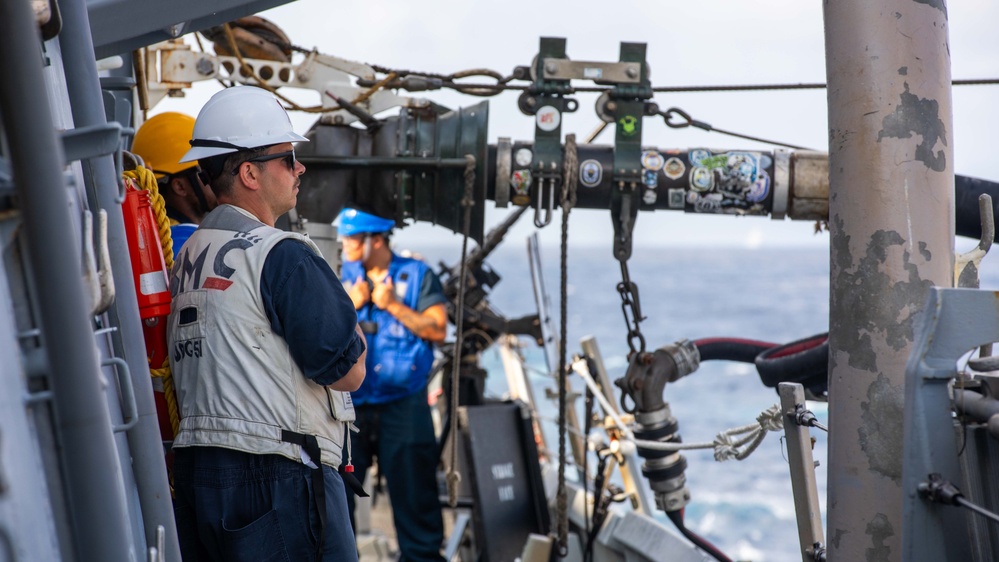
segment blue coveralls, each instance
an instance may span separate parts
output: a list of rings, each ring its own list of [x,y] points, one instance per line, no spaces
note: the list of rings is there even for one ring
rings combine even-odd
[[[378,460],[379,470],[386,480],[392,505],[396,533],[403,561],[442,561],[439,551],[443,540],[443,528],[436,476],[438,452],[426,391],[427,380],[433,361],[433,345],[414,334],[388,312],[368,303],[357,311],[359,324],[373,333],[366,333],[368,349],[365,382],[352,395],[360,434],[351,433],[352,456],[357,478],[363,479],[375,456]],[[421,299],[421,288],[426,277],[435,275],[425,263],[393,254],[388,273],[396,290],[396,300],[419,312],[446,300],[435,277],[430,280],[435,290]],[[360,262],[344,262],[342,277],[348,283],[367,276]],[[352,523],[353,519],[353,494],[348,494]]]

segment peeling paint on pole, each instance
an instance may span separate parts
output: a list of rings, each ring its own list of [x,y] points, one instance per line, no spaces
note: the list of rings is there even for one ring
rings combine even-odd
[[[900,100],[894,112],[884,117],[882,121],[882,129],[878,134],[878,142],[885,138],[907,139],[917,135],[922,139],[915,151],[915,158],[923,162],[929,168],[938,172],[944,171],[947,165],[946,152],[942,149],[935,149],[939,143],[947,147],[947,130],[939,116],[939,105],[936,100],[920,98],[910,93],[908,83],[904,83],[904,91],[900,96]]]
[[[934,282],[920,278],[919,268],[911,261],[907,243],[898,232],[877,230],[870,238],[862,258],[855,264],[849,249],[849,239],[842,219],[837,215],[833,220],[833,254],[836,260],[835,275],[831,282],[838,292],[836,299],[842,310],[863,311],[859,314],[830,315],[830,332],[840,343],[840,348],[848,353],[850,367],[878,373],[880,369],[871,338],[882,339],[895,351],[906,349],[913,339],[913,321],[924,303],[927,293]],[[925,262],[931,261],[926,242],[919,242],[920,255]]]
[[[861,424],[858,430],[860,446],[867,459],[870,470],[889,478],[897,485],[901,483],[902,473],[902,452],[903,441],[902,426],[896,421],[902,419],[904,399],[900,388],[893,385],[886,376],[880,375],[868,388],[866,401],[861,403]]]
[[[872,520],[867,523],[865,533],[870,536],[871,546],[865,550],[865,558],[866,562],[887,562],[892,559],[890,556],[891,548],[886,544],[889,538],[896,535],[887,515],[878,512]]]
[[[953,166],[950,83],[946,6],[943,0],[826,1],[825,5],[830,157],[830,412],[828,512],[829,562],[900,562],[901,486],[905,366],[929,290],[934,285],[951,286],[953,274]]]

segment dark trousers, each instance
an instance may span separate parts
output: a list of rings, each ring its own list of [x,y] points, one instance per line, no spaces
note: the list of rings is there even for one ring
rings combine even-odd
[[[390,496],[397,538],[403,562],[443,561],[440,551],[443,540],[443,527],[436,475],[438,462],[437,445],[425,389],[405,398],[385,404],[355,406],[359,434],[351,433],[352,454],[356,477],[363,480],[372,462],[372,456],[377,457],[379,472],[385,478]],[[349,494],[348,500],[352,523],[354,503],[353,494]],[[374,488],[373,483],[366,483],[369,493]]]
[[[313,494],[311,468],[279,455],[257,455],[217,447],[185,447],[174,449],[175,510],[181,554],[184,562],[253,562],[314,561],[321,527],[318,509],[323,507],[327,514],[323,555],[323,562],[357,562],[356,544],[350,527],[343,482],[339,474],[328,466],[323,466],[326,506],[317,506]]]

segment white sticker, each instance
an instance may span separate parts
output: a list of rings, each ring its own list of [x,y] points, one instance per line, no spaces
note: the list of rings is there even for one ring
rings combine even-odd
[[[543,131],[549,132],[553,131],[559,127],[561,120],[560,112],[554,106],[543,106],[536,112],[536,119],[537,127]]]
[[[663,168],[664,163],[664,159],[658,151],[652,150],[648,150],[642,153],[641,161],[643,166],[646,170],[658,171]]]
[[[531,150],[527,148],[519,148],[515,154],[515,160],[516,164],[520,167],[528,167],[531,163],[533,159],[533,154]]]
[[[684,163],[677,157],[671,157],[666,162],[663,169],[665,174],[669,179],[676,180],[683,176],[683,175],[686,170]]]
[[[580,183],[587,187],[595,187],[602,181],[602,167],[598,161],[594,159],[589,159],[582,162],[580,166]]]

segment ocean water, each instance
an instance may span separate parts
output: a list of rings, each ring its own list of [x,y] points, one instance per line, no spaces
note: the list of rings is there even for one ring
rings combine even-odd
[[[702,248],[635,248],[629,265],[631,279],[639,286],[641,308],[647,319],[640,324],[649,350],[678,340],[725,336],[784,343],[828,331],[828,248],[822,247],[768,249]],[[715,462],[712,450],[687,451],[687,484],[693,499],[686,509],[686,524],[736,560],[780,562],[797,560],[797,536],[788,466],[780,432],[771,432],[753,454],[743,461]],[[775,391],[763,386],[753,364],[712,361],[703,363],[696,372],[666,387],[665,397],[678,421],[684,442],[710,442],[720,431],[752,423],[761,412],[780,401]],[[582,336],[595,335],[611,379],[622,377],[627,366],[627,335],[616,285],[620,280],[620,268],[608,247],[572,247],[569,254],[567,325],[569,355],[579,351]],[[502,277],[489,296],[492,306],[511,318],[536,311],[525,244],[511,241],[494,251],[486,263]],[[542,247],[543,271],[557,327],[559,315],[559,247]],[[824,514],[826,475],[825,434],[814,430],[818,485]],[[557,450],[555,418],[558,405],[552,401],[539,407],[550,448]],[[454,263],[459,252],[452,248],[419,248],[428,262]],[[543,388],[556,388],[551,379],[539,373],[533,376],[536,399],[543,402]],[[487,394],[501,398],[507,385],[500,375],[487,380]],[[524,353],[543,371],[543,353],[531,343]],[[826,405],[817,401],[809,406],[822,423],[827,423]],[[495,354],[485,353],[484,365],[499,364]],[[578,379],[574,388],[584,388]]]
[[[645,321],[640,324],[650,350],[678,340],[711,337],[735,337],[785,343],[828,331],[829,314],[829,248],[818,246],[782,248],[636,248],[629,263],[631,279],[638,284]],[[687,526],[720,548],[732,559],[759,562],[791,562],[800,560],[789,472],[781,432],[771,432],[756,451],[743,461],[715,462],[711,450],[687,451],[687,483],[692,499],[686,510]],[[703,363],[696,372],[666,387],[664,396],[677,420],[684,442],[710,442],[720,431],[753,423],[758,414],[780,401],[774,389],[764,387],[752,364],[712,361]],[[581,336],[596,336],[611,379],[623,376],[627,365],[627,333],[616,288],[621,271],[608,246],[571,248],[569,254],[568,291],[568,352],[577,353]],[[510,240],[486,261],[502,278],[489,295],[493,307],[512,318],[536,311],[525,243]],[[542,248],[543,272],[557,326],[559,298],[559,247]],[[820,503],[825,520],[827,449],[826,433],[813,429]],[[557,450],[555,418],[558,404],[551,400],[538,406],[550,449]],[[455,263],[461,242],[446,248],[419,248],[430,263]],[[556,389],[552,379],[539,372],[532,376],[537,400],[544,401],[543,388]],[[999,267],[992,267],[988,257],[982,283],[983,288],[999,287]],[[487,380],[487,393],[499,399],[507,389],[501,375]],[[821,423],[828,426],[826,403],[809,401],[809,407]],[[530,343],[524,354],[543,371],[543,353]],[[497,355],[487,352],[482,359],[486,366],[499,364]],[[574,388],[584,388],[577,379]]]

